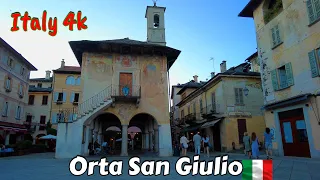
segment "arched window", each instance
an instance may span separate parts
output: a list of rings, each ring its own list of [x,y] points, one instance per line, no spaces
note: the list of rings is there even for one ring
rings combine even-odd
[[[279,14],[280,14],[280,13],[283,9],[283,7],[282,0],[266,0],[263,5],[263,9],[264,15],[265,24],[267,24],[269,22]]]
[[[80,85],[81,81],[81,77],[79,76],[75,81],[75,83],[76,85]]]
[[[154,28],[158,28],[160,23],[159,24],[160,19],[159,21],[159,16],[160,15],[156,14],[154,16]]]
[[[75,78],[72,76],[68,76],[66,80],[66,84],[69,85],[75,85]]]

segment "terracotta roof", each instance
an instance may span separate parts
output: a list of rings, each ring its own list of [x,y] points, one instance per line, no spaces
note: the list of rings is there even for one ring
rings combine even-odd
[[[177,93],[178,95],[181,94],[187,89],[191,88],[192,89],[201,87],[204,83],[203,82],[199,83],[198,83],[193,80],[191,80],[191,81],[185,84],[184,85],[182,89]]]
[[[15,56],[24,62],[31,71],[37,71],[37,69],[26,59],[18,52],[12,47],[4,40],[0,37],[0,44],[1,44]]]
[[[168,70],[170,68],[178,57],[182,51],[166,46],[164,46],[143,41],[132,40],[128,38],[123,39],[93,41],[84,40],[80,41],[70,41],[69,44],[75,55],[81,67],[82,64],[82,56],[83,52],[102,53],[108,53],[131,54],[135,54],[139,55],[143,54],[154,55],[166,56],[168,61]]]
[[[239,14],[238,16],[243,17],[252,17],[253,19],[253,11],[264,1],[262,0],[250,0],[250,1]]]
[[[12,123],[10,122],[6,122],[0,121],[0,126],[10,127],[19,128],[25,129],[26,128],[25,125],[21,124]]]
[[[81,67],[77,66],[64,66],[64,67],[56,69],[57,70],[53,70],[54,73],[69,73],[67,74],[71,73],[70,74],[74,73],[79,74],[81,73]]]

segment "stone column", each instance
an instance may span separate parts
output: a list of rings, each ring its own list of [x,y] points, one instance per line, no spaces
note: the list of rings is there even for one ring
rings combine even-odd
[[[5,145],[9,145],[10,135],[10,133],[7,133],[5,139]]]
[[[154,130],[155,140],[155,144],[154,142],[155,146],[154,144],[155,148],[155,152],[158,152],[159,150],[159,130],[157,129]]]
[[[128,156],[128,152],[127,148],[128,142],[128,131],[127,133],[128,129],[128,125],[122,125],[122,141],[121,152],[121,156]]]
[[[145,150],[149,150],[150,145],[149,144],[149,133],[147,130],[145,133]]]
[[[134,138],[132,138],[132,150],[134,150]]]
[[[172,156],[172,144],[170,124],[162,124],[164,125],[159,125],[159,134],[161,134],[161,136],[159,136],[159,156],[161,157]]]
[[[142,140],[141,138],[142,144],[142,150],[146,149],[145,148],[145,133],[142,133]]]

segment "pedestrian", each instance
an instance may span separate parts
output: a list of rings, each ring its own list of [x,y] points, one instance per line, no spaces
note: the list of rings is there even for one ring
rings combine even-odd
[[[257,137],[255,132],[253,132],[251,138],[252,145],[251,146],[252,152],[252,156],[257,159],[259,159],[259,144],[258,137]]]
[[[102,144],[102,148],[104,152],[108,153],[108,144],[105,140]]]
[[[270,128],[266,128],[266,132],[264,134],[264,139],[265,147],[266,151],[267,159],[273,159],[271,158],[272,154],[272,139],[274,138],[272,133],[270,132]]]
[[[244,151],[245,155],[248,155],[251,160],[251,146],[250,137],[246,131],[244,134],[243,140],[244,146]]]
[[[210,157],[209,150],[209,138],[207,134],[205,134],[203,138],[202,138],[204,150],[204,153],[207,153],[207,157]]]
[[[182,150],[182,155],[185,156],[186,156],[188,145],[189,141],[185,136],[183,133],[182,136],[180,139],[180,143]]]
[[[200,155],[201,141],[201,136],[199,134],[201,133],[199,132],[193,136],[193,139],[195,151],[195,155]]]
[[[94,149],[96,152],[96,154],[100,154],[101,150],[101,147],[97,140],[94,142]]]

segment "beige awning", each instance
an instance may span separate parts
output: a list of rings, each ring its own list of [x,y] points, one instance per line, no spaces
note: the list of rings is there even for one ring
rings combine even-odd
[[[213,121],[204,123],[201,127],[202,128],[206,128],[214,126],[215,124],[221,120],[222,119],[220,119]]]

